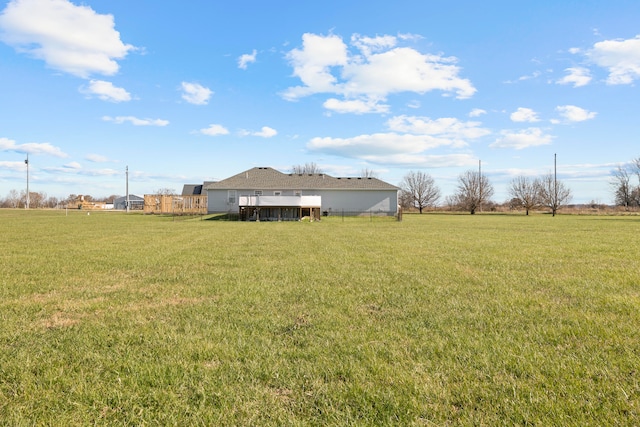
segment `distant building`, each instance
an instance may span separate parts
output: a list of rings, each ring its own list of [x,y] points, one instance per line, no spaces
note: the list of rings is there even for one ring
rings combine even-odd
[[[203,191],[203,188],[209,184],[215,183],[215,181],[205,181],[204,184],[185,184],[182,191],[181,195],[183,196],[200,195],[206,195],[206,192]]]
[[[144,197],[139,196],[131,194],[129,196],[129,210],[143,210],[144,206]],[[126,201],[127,203],[127,199],[126,195],[121,197],[117,198],[113,201],[113,205],[115,210],[126,210],[127,208]]]

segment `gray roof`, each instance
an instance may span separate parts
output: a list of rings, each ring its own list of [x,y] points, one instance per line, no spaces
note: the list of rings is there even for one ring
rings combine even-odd
[[[132,194],[129,194],[129,201],[131,202],[135,202],[144,201],[144,197]],[[125,201],[126,201],[127,197],[125,196],[120,196],[122,197],[115,198],[113,202],[116,203],[121,203]]]
[[[184,184],[183,189],[181,194],[182,196],[195,195],[200,195],[202,191],[203,185],[201,184]]]
[[[201,195],[203,190],[205,186],[209,184],[214,183],[214,181],[205,181],[204,184],[184,184],[181,196],[200,195]]]
[[[396,186],[389,184],[377,178],[357,177],[333,177],[325,173],[313,174],[287,174],[269,167],[256,167],[217,182],[204,184],[203,190],[212,190],[219,189],[223,190],[238,189],[292,190],[354,189],[363,190],[399,190]]]

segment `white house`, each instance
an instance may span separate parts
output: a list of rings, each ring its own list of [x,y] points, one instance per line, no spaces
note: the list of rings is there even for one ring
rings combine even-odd
[[[202,188],[207,193],[209,213],[238,213],[243,219],[278,220],[294,220],[306,216],[319,217],[321,213],[325,215],[343,214],[347,215],[372,214],[393,215],[397,214],[399,188],[376,178],[360,177],[334,177],[324,173],[314,174],[286,174],[269,167],[256,167],[220,181],[207,183]]]

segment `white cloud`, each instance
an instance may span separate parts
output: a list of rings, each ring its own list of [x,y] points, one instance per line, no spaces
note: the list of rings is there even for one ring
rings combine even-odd
[[[348,138],[317,137],[312,139],[307,146],[311,150],[334,154],[348,157],[363,158],[367,156],[383,156],[395,154],[408,153],[417,154],[429,149],[447,145],[450,143],[448,140],[427,135],[418,135],[387,133],[377,133],[379,134],[364,135]]]
[[[470,117],[478,117],[482,115],[487,114],[487,111],[482,109],[476,108],[475,108],[467,115]]]
[[[363,160],[371,163],[429,167],[460,166],[471,164],[471,157],[467,154],[433,155],[423,154],[427,150],[449,145],[450,141],[443,138],[437,138],[427,135],[417,135],[389,133],[381,133],[369,135],[361,135],[350,138],[315,137],[306,145],[309,150],[338,156]]]
[[[44,155],[48,155],[61,158],[65,158],[69,156],[58,147],[56,147],[49,143],[26,143],[19,146],[21,151],[26,153],[38,155],[40,154]]]
[[[466,145],[465,140],[472,139],[476,139],[490,134],[491,132],[487,129],[480,127],[481,122],[463,122],[455,118],[440,118],[433,120],[427,117],[406,116],[402,115],[391,118],[387,123],[387,125],[391,131],[397,132],[436,136],[448,139],[450,141],[448,145],[458,146],[462,146]]]
[[[390,131],[385,133],[365,134],[347,138],[317,137],[310,140],[306,147],[310,150],[343,157],[359,159],[378,164],[393,164],[409,166],[422,166],[467,165],[471,157],[466,154],[455,154],[438,155],[426,154],[427,151],[445,147],[452,149],[459,149],[467,146],[469,140],[480,138],[490,134],[490,131],[481,127],[479,122],[463,122],[454,118],[441,118],[433,120],[427,117],[406,116],[402,115],[391,118],[386,124]]]
[[[198,132],[204,135],[211,136],[227,135],[229,132],[224,126],[217,124],[212,124],[207,128],[202,129]]]
[[[62,166],[54,167],[43,167],[42,171],[59,174],[63,174],[67,176],[101,177],[115,177],[123,175],[123,171],[109,168],[99,169],[86,169],[82,167],[82,165],[76,162],[71,162]],[[129,175],[131,179],[140,175],[132,170]],[[65,182],[65,179],[58,178],[59,182]]]
[[[13,140],[7,138],[1,137],[0,138],[0,150],[3,151],[14,151],[17,146],[16,142]]]
[[[397,46],[398,38],[391,36],[365,37],[358,35],[351,36],[351,44],[356,52],[351,52],[343,39],[335,35],[324,36],[308,33],[303,35],[303,48],[291,50],[286,56],[293,68],[293,75],[301,79],[302,85],[288,88],[282,95],[285,99],[294,100],[313,94],[324,93],[342,96],[344,100],[333,100],[325,105],[341,112],[380,112],[380,103],[385,101],[389,94],[404,92],[424,93],[436,90],[442,91],[447,95],[454,92],[459,99],[470,98],[476,90],[469,80],[458,77],[460,69],[455,64],[456,58],[430,54],[423,54],[412,48]],[[369,106],[370,110],[363,108]]]
[[[124,58],[134,47],[121,41],[119,32],[115,28],[113,15],[100,15],[88,6],[77,6],[67,0],[11,0],[0,16],[0,40],[22,52],[44,61],[49,67],[84,78],[96,73],[106,75],[113,75],[119,70],[118,60]]]
[[[7,169],[15,171],[20,171],[20,172],[24,171],[26,167],[24,161],[0,161],[0,168],[5,169]]]
[[[161,119],[140,119],[136,117],[132,116],[119,116],[115,117],[105,116],[101,119],[118,124],[122,124],[128,122],[133,125],[138,126],[156,126],[163,127],[168,125],[169,121]]]
[[[294,49],[287,54],[287,58],[294,69],[294,76],[298,77],[305,86],[291,87],[284,94],[284,98],[292,100],[316,93],[334,93],[337,80],[330,72],[330,67],[345,66],[348,62],[347,47],[339,36],[332,35],[324,37],[306,32],[303,36],[303,49]]]
[[[538,117],[538,113],[531,109],[527,108],[520,107],[514,112],[510,115],[510,119],[515,122],[536,122],[541,120]]]
[[[248,64],[250,63],[254,63],[256,60],[257,55],[257,51],[254,49],[251,54],[245,54],[241,55],[238,59],[238,67],[242,69],[247,69]]]
[[[77,162],[71,162],[64,165],[64,168],[77,170],[82,168],[81,164]]]
[[[322,104],[326,109],[338,113],[352,113],[356,114],[375,113],[387,113],[389,110],[389,106],[384,104],[379,104],[375,99],[365,99],[341,100],[334,98],[329,98]]]
[[[478,160],[472,156],[468,154],[429,155],[419,154],[421,155],[401,154],[386,156],[363,156],[362,159],[372,163],[392,165],[407,167],[437,168],[452,167],[461,167],[477,165]]]
[[[90,97],[95,95],[102,100],[118,103],[119,102],[126,102],[131,100],[131,95],[124,89],[115,86],[110,82],[99,80],[91,80],[88,87],[81,88],[80,91]]]
[[[347,78],[343,86],[343,92],[349,95],[385,96],[391,93],[406,92],[426,93],[435,89],[449,93],[454,91],[459,99],[470,98],[477,91],[468,80],[458,78],[459,67],[452,65],[456,62],[455,58],[447,58],[437,55],[423,54],[413,49],[398,47],[391,50],[367,56],[365,62],[354,61],[344,68],[343,75]]]
[[[585,55],[596,65],[607,69],[609,73],[607,80],[607,84],[631,84],[635,80],[640,78],[640,34],[634,38],[623,40],[624,39],[607,40],[594,44],[593,48],[588,50]]]
[[[253,133],[254,136],[257,136],[266,138],[270,138],[277,135],[277,131],[274,129],[267,126],[263,126],[259,132],[257,132]]]
[[[240,130],[239,132],[240,136],[254,136],[266,138],[270,138],[276,135],[277,135],[277,131],[274,129],[267,126],[263,126],[260,131],[254,131],[256,132],[245,130]]]
[[[530,75],[524,75],[518,78],[518,81],[523,81],[535,79],[539,77],[542,73],[539,71],[535,71]]]
[[[596,112],[591,112],[582,108],[572,105],[557,106],[556,109],[565,122],[579,122],[589,120],[595,118],[597,114]]]
[[[32,143],[18,144],[13,140],[6,138],[0,138],[0,151],[10,151],[12,152],[39,155],[48,155],[61,158],[69,157],[59,148],[54,146],[49,143]]]
[[[110,160],[106,157],[101,155],[95,154],[89,154],[84,158],[87,160],[91,162],[98,163],[102,163],[107,162]]]
[[[192,104],[199,105],[206,105],[213,93],[210,89],[196,83],[182,82],[181,86],[183,93],[181,98]]]
[[[374,52],[380,52],[395,47],[397,43],[396,37],[387,35],[383,36],[370,37],[354,34],[351,38],[351,44],[356,47],[366,56],[370,56]]]
[[[501,137],[489,146],[492,148],[512,148],[518,150],[531,147],[550,144],[554,137],[543,133],[542,129],[538,128],[529,128],[518,132],[504,131],[501,132]]]
[[[584,86],[590,83],[592,79],[590,72],[587,68],[581,67],[572,67],[565,69],[568,74],[561,79],[556,82],[559,84],[573,84],[574,87],[579,87]]]

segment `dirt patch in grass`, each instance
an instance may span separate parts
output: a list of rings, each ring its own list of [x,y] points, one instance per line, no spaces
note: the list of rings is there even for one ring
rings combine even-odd
[[[49,318],[43,319],[39,322],[39,326],[48,329],[54,329],[67,328],[78,324],[81,320],[79,316],[70,313],[60,312],[55,312]]]

